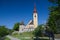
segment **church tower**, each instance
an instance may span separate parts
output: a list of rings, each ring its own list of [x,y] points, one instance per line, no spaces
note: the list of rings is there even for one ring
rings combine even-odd
[[[38,25],[38,15],[36,9],[36,5],[34,3],[34,7],[33,16],[33,21],[34,27],[35,29]]]

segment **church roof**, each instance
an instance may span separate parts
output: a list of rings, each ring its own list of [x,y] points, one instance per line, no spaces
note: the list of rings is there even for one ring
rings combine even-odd
[[[33,24],[33,20],[28,24],[31,25]]]

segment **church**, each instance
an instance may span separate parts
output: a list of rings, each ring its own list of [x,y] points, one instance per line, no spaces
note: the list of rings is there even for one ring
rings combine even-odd
[[[27,32],[34,31],[35,27],[36,29],[38,25],[38,14],[36,9],[36,5],[34,5],[33,15],[33,19],[29,21],[27,25],[26,25],[22,22],[20,23],[19,28],[19,33]]]

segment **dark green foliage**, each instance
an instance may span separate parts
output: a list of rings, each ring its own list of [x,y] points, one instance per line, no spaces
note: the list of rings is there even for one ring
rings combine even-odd
[[[18,31],[19,29],[19,27],[20,23],[15,23],[17,24],[14,24],[13,30]]]
[[[39,36],[39,37],[43,36],[42,29],[43,31],[43,29],[42,25],[40,25],[35,29],[33,34],[35,35],[33,36]]]
[[[14,30],[10,29],[8,29],[9,35],[11,35]]]
[[[48,23],[47,23],[50,28],[55,32],[53,33],[57,33],[59,31],[56,29],[60,29],[60,0],[49,0],[51,3],[55,5],[56,6],[52,6],[49,8],[50,12],[49,16]]]
[[[14,31],[10,29],[9,29],[4,26],[0,26],[0,38],[1,38],[7,35],[12,33]]]
[[[9,34],[9,33],[8,29],[4,26],[0,26],[0,37],[2,37]]]

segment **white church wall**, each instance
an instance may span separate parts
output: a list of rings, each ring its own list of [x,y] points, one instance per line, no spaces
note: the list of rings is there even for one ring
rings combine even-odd
[[[29,26],[20,25],[19,28],[19,33],[27,32],[34,31],[35,27],[34,29],[34,25],[27,25]]]
[[[34,27],[36,28],[38,25],[38,14],[36,13],[33,14],[33,19]]]
[[[24,32],[24,28],[25,26],[24,25],[20,25],[19,28],[19,33],[20,33]]]

